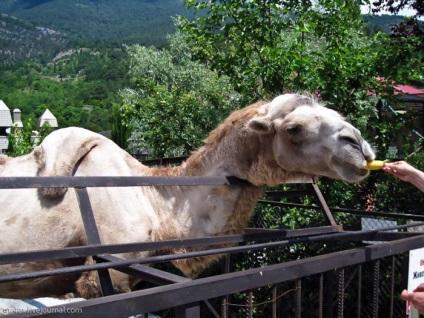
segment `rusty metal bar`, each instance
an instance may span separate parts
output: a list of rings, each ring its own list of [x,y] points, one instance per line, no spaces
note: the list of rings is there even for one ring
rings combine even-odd
[[[345,280],[344,269],[340,269],[338,272],[338,289],[337,308],[337,317],[339,318],[343,318],[344,314],[344,298]]]
[[[380,277],[379,272],[380,262],[378,259],[374,261],[373,270],[373,284],[372,309],[373,316],[374,318],[378,318],[378,314],[379,308],[378,303],[379,303],[378,299],[379,295],[379,283]]]
[[[315,192],[317,200],[318,198],[318,203],[319,203],[324,213],[331,225],[337,225],[331,211],[330,210],[319,188],[316,183],[311,183],[311,185]]]
[[[230,317],[228,315],[228,305],[227,298],[225,296],[222,298],[221,305],[221,314],[222,318],[226,318]]]
[[[246,318],[253,318],[253,295],[252,291],[248,291],[247,293],[246,302]]]

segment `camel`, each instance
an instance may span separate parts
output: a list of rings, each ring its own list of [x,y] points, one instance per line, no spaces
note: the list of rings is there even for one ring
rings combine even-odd
[[[283,94],[270,101],[261,101],[234,112],[205,138],[204,144],[178,167],[146,167],[110,140],[96,133],[77,127],[59,129],[46,137],[44,141],[29,154],[15,158],[0,155],[0,177],[21,176],[234,176],[248,182],[242,186],[122,187],[87,188],[98,227],[102,243],[106,244],[192,238],[242,233],[258,200],[263,194],[263,185],[273,186],[294,180],[322,176],[357,184],[370,173],[364,169],[367,163],[375,158],[372,148],[361,136],[360,132],[335,111],[325,107],[311,97],[297,94]],[[87,241],[74,189],[57,189],[47,188],[40,191],[33,189],[12,189],[0,190],[0,253],[58,248],[87,245]],[[12,298],[26,298],[65,294],[74,291],[84,298],[100,296],[95,271],[75,277],[53,277],[0,284],[0,296]],[[207,266],[220,257],[215,255],[174,261],[174,265],[187,276]],[[0,265],[0,274],[66,266],[66,261],[56,260],[51,262]],[[116,292],[129,292],[133,284],[132,278],[117,271],[110,271]],[[121,256],[125,258],[150,256],[153,251]],[[172,251],[182,253],[188,250]]]

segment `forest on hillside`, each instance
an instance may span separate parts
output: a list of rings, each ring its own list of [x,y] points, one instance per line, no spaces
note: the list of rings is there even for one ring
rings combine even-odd
[[[31,23],[2,13],[0,16],[0,64],[7,62],[15,62],[36,60],[41,61],[45,61],[52,58],[56,54],[65,47],[68,41],[60,32],[43,27],[39,27]]]
[[[56,115],[60,127],[75,125],[98,131],[111,129],[113,141],[131,153],[147,150],[150,157],[186,156],[201,145],[207,134],[231,112],[259,100],[268,100],[284,92],[306,92],[320,100],[326,106],[341,113],[372,145],[379,159],[406,160],[420,170],[424,170],[423,140],[413,132],[414,125],[423,115],[410,110],[392,114],[387,106],[399,102],[392,83],[424,82],[424,40],[418,37],[390,36],[371,25],[365,26],[357,1],[309,1],[254,0],[246,1],[204,1],[186,0],[185,4],[198,12],[195,22],[180,16],[177,26],[178,32],[172,34],[161,47],[147,46],[140,43],[123,47],[122,42],[82,40],[70,42],[52,59],[0,64],[0,96],[11,109],[20,107],[23,119],[39,116],[46,107]],[[389,174],[376,171],[357,185],[323,177],[317,182],[330,207],[356,209],[369,212],[384,211],[419,215],[424,205],[424,197],[418,188]],[[296,207],[267,207],[254,214],[250,226],[286,229],[297,229],[322,225],[322,213],[306,212]],[[250,253],[254,262],[233,258],[232,263],[237,271],[318,255],[331,249],[338,250],[340,244],[309,245],[293,243],[294,248]],[[307,125],[284,126],[285,117],[274,122],[270,113],[259,126],[262,135],[257,139],[267,139],[276,150],[275,135],[280,136],[297,151],[297,144],[311,141],[321,126],[309,131]],[[342,134],[326,136],[331,143],[336,138],[344,139],[348,148],[363,149],[356,131],[354,139]],[[340,212],[336,221],[347,229],[360,224],[349,214]],[[276,171],[288,171],[271,155],[264,160]],[[267,299],[270,295],[266,289],[257,289],[250,299]],[[247,317],[242,307],[237,307],[231,317]],[[39,0],[31,4],[36,7],[57,2],[52,0]],[[239,292],[234,299],[246,304],[246,293]],[[379,313],[389,317],[389,307],[380,305]],[[310,293],[302,295],[309,303],[318,296]],[[299,204],[311,204],[310,198],[302,197]],[[265,150],[247,147],[254,155]],[[90,4],[98,1],[78,0],[78,4]],[[29,0],[16,2],[31,6]],[[256,168],[252,160],[247,165]],[[277,189],[286,190],[283,183]],[[318,11],[311,3],[321,6]],[[266,107],[260,112],[267,113]]]
[[[128,43],[135,42],[145,45],[152,45],[159,46],[164,43],[166,34],[175,32],[173,17],[188,14],[181,0],[130,0],[106,1],[80,0],[76,1],[62,0],[36,1],[30,0],[1,0],[0,5],[0,12],[7,14],[36,25],[58,31],[65,35],[69,40],[79,40],[83,39],[96,40],[106,40],[118,42],[124,41]]]
[[[21,109],[23,122],[32,117],[32,122],[36,123],[39,116],[43,113],[45,109],[49,109],[57,118],[60,127],[75,126],[83,127],[97,132],[110,130],[110,113],[113,105],[118,99],[118,91],[128,85],[128,73],[125,50],[121,45],[114,48],[94,47],[63,51],[59,58],[48,63],[32,62],[6,64],[0,65],[0,97],[11,110],[17,108]]]
[[[134,85],[129,81],[127,52],[124,45],[137,43],[148,47],[165,48],[169,45],[166,39],[166,34],[172,34],[176,29],[171,17],[183,13],[190,18],[181,1],[177,0],[157,1],[153,0],[96,1],[88,0],[68,1],[64,0],[36,1],[19,1],[5,0],[0,2],[0,12],[7,12],[0,15],[0,97],[11,109],[20,108],[24,118],[38,118],[47,107],[57,118],[61,127],[76,125],[96,131],[110,130],[113,104],[120,101],[119,90]],[[388,32],[388,24],[399,22],[400,16],[364,16],[367,33],[371,35],[381,30]]]
[[[11,110],[17,108],[21,109],[23,118],[38,118],[47,107],[58,118],[60,127],[73,126],[80,126],[96,131],[111,130],[110,118],[112,106],[119,98],[119,90],[129,86],[125,45],[137,43],[148,46],[162,47],[166,45],[166,35],[176,32],[173,17],[186,13],[183,3],[178,0],[138,0],[104,1],[80,0],[76,1],[60,0],[38,1],[17,0],[1,0],[0,8],[0,99],[4,101]]]

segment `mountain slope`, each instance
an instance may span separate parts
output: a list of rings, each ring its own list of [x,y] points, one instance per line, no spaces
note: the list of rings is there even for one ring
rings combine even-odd
[[[5,13],[36,24],[45,27],[63,32],[73,38],[102,40],[106,39],[135,41],[145,45],[157,45],[163,43],[167,33],[174,33],[173,16],[187,13],[181,0],[1,0],[0,5],[0,12]]]
[[[51,56],[65,45],[66,39],[58,32],[47,28],[37,27],[32,24],[4,14],[0,14],[0,63],[7,61],[10,62],[28,60],[42,56]]]
[[[392,25],[401,23],[404,19],[404,17],[403,16],[382,14],[384,15],[364,15],[364,22],[371,27],[377,29],[375,30],[380,30],[386,33],[390,33],[391,31],[390,25],[391,26]]]

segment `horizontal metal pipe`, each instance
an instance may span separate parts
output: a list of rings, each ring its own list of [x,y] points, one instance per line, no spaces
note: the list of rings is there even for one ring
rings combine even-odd
[[[112,317],[127,317],[193,303],[198,301],[220,297],[237,292],[297,279],[304,277],[322,273],[339,268],[356,265],[384,257],[399,254],[414,249],[422,247],[424,242],[424,235],[417,238],[411,238],[338,252],[282,263],[225,274],[217,275],[179,283],[140,290],[128,293],[115,295],[57,306],[62,309],[61,312],[50,310],[41,314],[22,313],[11,316],[15,318],[22,317],[63,317],[63,310],[68,309],[80,309],[76,314],[66,313],[68,317],[91,318],[99,318],[107,316]]]
[[[258,229],[246,229],[246,231],[251,232],[246,234],[228,235],[210,237],[160,241],[113,244],[95,245],[63,248],[38,251],[29,251],[0,254],[0,264],[9,264],[48,260],[59,259],[76,258],[102,254],[110,254],[127,253],[157,250],[165,250],[182,248],[200,246],[209,246],[225,244],[245,243],[255,241],[286,238],[310,235],[315,235],[334,232],[338,231],[340,227],[326,226],[318,228],[310,228],[295,230],[280,230]]]
[[[387,212],[377,212],[361,210],[344,208],[340,208],[330,207],[331,213],[346,213],[362,215],[371,216],[375,216],[395,218],[408,219],[424,220],[424,215],[414,214],[410,214]],[[295,207],[300,208],[318,210],[322,208],[320,206],[312,205],[298,204],[300,203],[283,202],[268,200],[259,200],[258,203],[263,204],[267,204],[275,206]]]
[[[226,177],[213,176],[207,177],[198,176],[186,177],[156,177],[144,176],[140,177],[130,176],[118,176],[65,177],[61,176],[57,177],[41,177],[0,177],[0,189],[38,188],[49,187],[116,187],[139,186],[193,186],[230,185],[250,185],[247,181],[230,176]]]
[[[240,252],[272,247],[293,245],[295,244],[316,242],[353,237],[356,235],[364,236],[366,234],[375,234],[381,231],[391,231],[391,230],[424,225],[424,222],[419,222],[414,224],[389,227],[380,229],[363,231],[341,232],[333,234],[328,234],[302,238],[296,238],[287,240],[257,244],[205,250],[180,254],[163,255],[141,258],[136,258],[127,260],[123,260],[97,264],[85,265],[30,272],[11,274],[0,276],[0,282],[5,282],[42,277],[61,275],[111,268],[117,269],[135,264],[148,264],[164,262],[194,257]],[[424,239],[424,234],[417,236]]]

